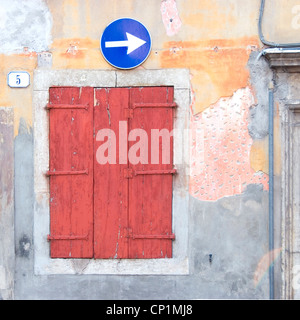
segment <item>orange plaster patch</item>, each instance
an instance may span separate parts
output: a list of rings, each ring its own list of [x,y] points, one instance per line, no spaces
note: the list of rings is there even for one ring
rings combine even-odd
[[[215,201],[223,197],[241,194],[249,184],[262,184],[264,189],[268,191],[268,175],[260,171],[257,172],[251,168],[250,159],[250,152],[253,141],[248,132],[248,122],[249,110],[254,101],[252,90],[248,88],[237,90],[231,98],[221,98],[216,104],[212,105],[204,111],[194,116],[191,123],[191,165],[190,188],[190,194],[198,199],[206,201]]]
[[[279,176],[281,173],[281,136],[279,108],[279,104],[277,102],[276,104],[276,112],[274,120],[274,173]]]
[[[249,72],[247,65],[251,51],[256,50],[258,46],[258,42],[256,38],[241,38],[243,39],[229,40],[185,41],[187,42],[177,41],[168,42],[164,44],[165,49],[160,55],[160,62],[161,68],[189,68],[192,75],[192,83],[195,93],[195,103],[193,107],[194,114],[203,111],[212,104],[218,101],[222,97],[229,97],[238,89],[249,85]]]
[[[99,41],[93,41],[89,39],[78,39],[74,38],[76,39],[58,39],[53,42],[52,46],[54,54],[59,52],[60,57],[63,58],[67,59],[74,58],[82,59],[87,54],[89,50],[98,49],[99,49]]]
[[[71,69],[100,69],[108,66],[101,54],[100,49],[100,40],[94,40],[87,38],[73,38],[71,39],[55,39],[52,44],[51,49],[53,60],[53,68],[62,69],[60,68],[66,69],[70,68]]]
[[[264,139],[258,140],[254,140],[251,148],[251,152],[250,157],[251,167],[256,171],[262,171],[269,175],[269,153],[268,155],[269,147],[269,138],[267,135]],[[274,173],[279,176],[281,173],[281,149],[280,126],[279,105],[277,102],[275,106],[276,110],[274,121]]]
[[[268,152],[268,137],[265,138],[261,140],[254,140],[251,148],[250,158],[251,166],[255,171],[262,171],[268,174],[269,173]]]

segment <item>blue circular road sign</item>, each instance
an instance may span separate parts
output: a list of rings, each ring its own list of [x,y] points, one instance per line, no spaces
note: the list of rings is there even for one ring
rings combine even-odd
[[[100,43],[101,52],[108,63],[117,68],[122,69],[131,69],[136,67],[143,63],[149,56],[151,48],[151,35],[143,24],[136,20],[128,18],[123,18],[114,21],[106,27],[102,35]]]

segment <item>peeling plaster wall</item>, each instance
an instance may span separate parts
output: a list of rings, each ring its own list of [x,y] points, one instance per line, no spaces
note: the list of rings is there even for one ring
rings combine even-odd
[[[195,197],[201,200],[214,201],[227,196],[231,196],[243,193],[249,184],[261,184],[265,190],[268,190],[268,176],[262,172],[256,172],[251,168],[250,157],[250,153],[253,141],[249,135],[248,128],[249,111],[254,102],[253,94],[249,88],[239,90],[230,98],[223,98],[214,105],[194,117],[191,127],[192,141],[191,151],[192,155],[190,189],[190,193]]]
[[[51,41],[51,37],[52,17],[50,12],[44,1],[40,0],[19,1],[17,0],[1,0],[0,5],[0,54],[22,53],[25,47],[29,51],[33,51],[37,52],[47,50]]]
[[[268,104],[267,89],[273,75],[264,59],[256,59],[262,47],[257,32],[257,22],[260,0],[249,1],[231,0],[166,0],[149,2],[145,0],[112,1],[88,0],[0,0],[0,105],[6,108],[13,106],[13,119],[14,139],[15,232],[16,271],[15,276],[15,295],[16,299],[31,298],[80,298],[125,298],[254,298],[268,298],[267,268],[258,270],[261,260],[268,252],[267,200],[268,196]],[[34,194],[33,185],[34,161],[32,86],[24,89],[11,89],[6,84],[7,73],[13,70],[26,70],[32,78],[34,69],[113,69],[104,59],[99,49],[101,33],[110,22],[121,17],[131,17],[141,21],[150,31],[153,43],[150,56],[140,69],[188,68],[190,73],[191,100],[190,135],[190,180],[188,184],[190,195],[189,259],[191,263],[189,276],[141,277],[86,276],[80,275],[59,277],[35,276],[33,269],[33,253],[34,239],[32,231]],[[263,27],[267,39],[284,42],[297,39],[300,26],[300,11],[296,0],[267,1]],[[275,156],[279,160],[281,152],[279,106],[276,104],[275,133]],[[0,286],[8,279],[0,261]],[[275,175],[280,179],[281,162],[275,161]],[[8,204],[1,208],[0,216],[11,208]],[[9,145],[5,144],[5,156],[10,156]],[[282,96],[291,89],[281,86]],[[3,298],[12,298],[12,293],[6,294]],[[211,253],[213,258],[211,264],[208,258]],[[0,219],[0,229],[4,225]]]

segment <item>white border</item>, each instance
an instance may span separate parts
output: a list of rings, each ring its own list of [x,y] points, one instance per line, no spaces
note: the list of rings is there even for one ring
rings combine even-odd
[[[145,70],[123,71],[85,70],[41,70],[34,71],[33,90],[34,166],[34,191],[35,195],[34,212],[34,271],[36,275],[61,274],[90,274],[139,275],[183,275],[189,273],[188,242],[189,192],[188,188],[189,166],[189,141],[182,142],[182,131],[189,128],[190,110],[190,80],[189,71],[184,69]],[[49,100],[49,89],[53,86],[65,86],[116,87],[141,86],[174,86],[174,99],[178,106],[176,113],[174,127],[175,131],[174,140],[174,156],[184,154],[186,162],[177,166],[177,173],[173,180],[173,228],[176,238],[173,242],[173,258],[167,259],[96,259],[51,259],[49,244],[46,237],[49,232],[49,183],[45,173],[49,168],[49,130],[48,115],[45,107]]]

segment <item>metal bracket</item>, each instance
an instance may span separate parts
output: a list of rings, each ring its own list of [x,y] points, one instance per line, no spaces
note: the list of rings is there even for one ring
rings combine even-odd
[[[177,170],[176,169],[164,170],[144,170],[136,171],[131,168],[125,168],[124,171],[124,178],[128,179],[132,179],[134,176],[143,175],[157,175],[172,174],[176,174],[177,172]]]
[[[136,108],[177,108],[177,104],[173,102],[174,103],[162,103],[156,102],[158,103],[134,103],[133,106],[134,110]]]
[[[172,174],[176,174],[177,172],[177,170],[175,169],[172,169],[168,170],[156,170],[134,171],[134,175],[136,176],[137,175],[157,175]]]
[[[88,234],[84,235],[57,235],[51,236],[53,235],[47,235],[47,241],[58,240],[87,240],[88,238]]]
[[[88,175],[88,170],[83,170],[85,171],[50,171],[46,172],[45,176],[53,176],[70,175],[81,175],[85,174]]]
[[[133,240],[143,239],[152,240],[156,240],[160,239],[165,240],[175,240],[175,235],[174,233],[168,234],[158,234],[160,235],[155,234],[149,235],[137,234],[133,234],[133,232],[131,228],[126,228],[127,234],[126,233],[126,238],[129,238]]]
[[[75,105],[67,104],[46,104],[48,105],[44,108],[47,110],[55,109],[59,110],[66,109],[72,110],[73,109],[81,109],[88,110],[88,105],[83,105],[79,104]]]
[[[175,234],[165,235],[142,235],[132,234],[132,238],[133,240],[138,239],[154,239],[152,240],[158,239],[171,240],[175,240]]]

